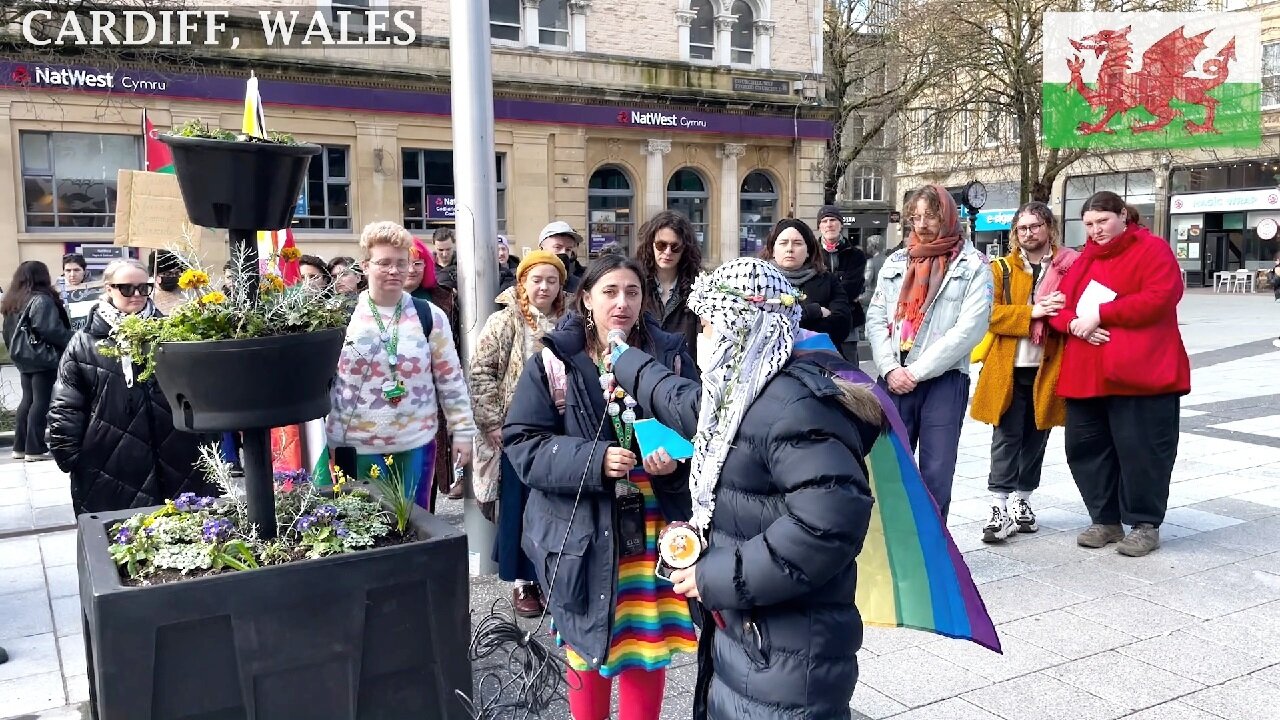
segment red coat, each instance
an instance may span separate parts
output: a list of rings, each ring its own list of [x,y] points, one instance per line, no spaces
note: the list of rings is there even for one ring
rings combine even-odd
[[[1123,235],[1102,246],[1090,241],[1059,287],[1066,297],[1065,309],[1050,319],[1051,326],[1068,336],[1056,392],[1064,398],[1079,399],[1113,395],[1152,395],[1190,392],[1190,364],[1177,323],[1177,305],[1184,292],[1178,263],[1168,243],[1142,227],[1131,225]],[[1075,318],[1078,299],[1092,279],[1118,293],[1116,299],[1100,306],[1101,327],[1110,332],[1110,340],[1097,347],[1069,334],[1069,325]]]

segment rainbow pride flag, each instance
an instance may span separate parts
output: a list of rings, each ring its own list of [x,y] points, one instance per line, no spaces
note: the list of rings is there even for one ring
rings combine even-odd
[[[856,602],[865,624],[889,627],[905,627],[971,641],[1002,654],[997,633],[965,562],[948,531],[937,506],[923,482],[902,421],[888,395],[873,379],[839,355],[827,335],[802,331],[795,344],[795,354],[815,362],[848,382],[871,386],[891,424],[868,453],[869,482],[875,502],[866,541],[858,558]]]

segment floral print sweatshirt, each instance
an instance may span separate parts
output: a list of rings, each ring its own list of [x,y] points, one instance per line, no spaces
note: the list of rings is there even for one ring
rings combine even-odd
[[[391,379],[390,358],[365,292],[360,293],[348,329],[331,395],[332,409],[327,420],[327,436],[331,447],[351,446],[360,454],[381,454],[407,451],[430,443],[436,436],[438,410],[442,410],[454,441],[473,439],[476,431],[468,389],[446,314],[439,308],[429,303],[433,318],[431,337],[425,339],[415,306],[409,293],[403,293],[395,377],[404,383],[407,392],[399,404],[393,405],[383,397],[383,385]],[[391,313],[383,311],[383,325],[390,323]]]

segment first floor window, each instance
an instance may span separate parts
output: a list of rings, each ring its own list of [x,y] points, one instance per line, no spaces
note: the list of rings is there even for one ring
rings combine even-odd
[[[569,47],[569,25],[567,0],[541,0],[538,10],[539,34],[539,44],[547,46]]]
[[[881,201],[883,196],[883,179],[878,169],[869,165],[858,166],[854,174],[852,186],[852,198],[856,201]]]
[[[324,144],[321,154],[312,159],[294,220],[294,226],[302,229],[351,230],[350,184],[348,164],[349,147]]]
[[[715,49],[716,31],[714,26],[715,14],[710,0],[695,0],[690,6],[695,15],[691,23],[689,39],[689,54],[691,59],[710,61],[715,60]]]
[[[490,35],[492,39],[519,42],[521,38],[521,30],[522,26],[521,17],[522,10],[520,0],[489,0],[490,16]]]
[[[1280,42],[1272,42],[1263,45],[1262,76],[1262,90],[1261,107],[1273,107],[1280,106]]]
[[[771,178],[765,172],[755,171],[748,174],[744,179],[740,189],[740,224],[739,251],[741,256],[753,256],[758,253],[778,218],[778,194]]]
[[[20,139],[25,226],[28,231],[56,228],[104,228],[114,226],[117,196],[116,175],[120,169],[137,169],[141,167],[138,136],[82,133],[21,132]]]
[[[731,32],[731,63],[736,64],[751,65],[754,58],[755,39],[754,34],[755,17],[751,7],[745,2],[739,0],[733,4],[731,13],[736,16]]]

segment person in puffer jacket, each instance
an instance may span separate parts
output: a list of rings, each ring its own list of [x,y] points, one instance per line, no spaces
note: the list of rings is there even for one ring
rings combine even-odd
[[[100,349],[110,342],[109,335],[123,317],[134,313],[150,317],[159,313],[149,299],[153,288],[146,269],[134,259],[114,260],[104,271],[105,295],[90,312],[87,327],[73,337],[61,359],[50,412],[50,449],[59,468],[70,474],[73,511],[77,514],[154,506],[188,491],[204,496],[221,494],[197,466],[200,442],[213,439],[175,429],[172,412],[154,376],[143,382],[136,379],[139,368],[130,357],[105,356]]]
[[[863,624],[854,600],[857,580],[856,558],[865,540],[873,504],[864,458],[884,425],[884,413],[871,391],[836,379],[813,356],[792,357],[802,310],[794,288],[776,267],[759,259],[740,257],[695,282],[688,304],[718,335],[702,385],[680,378],[639,349],[615,350],[617,383],[660,421],[696,442],[690,478],[693,526],[709,547],[694,566],[672,573],[676,592],[701,601],[703,612],[693,713],[696,720],[837,720],[850,717]]]

